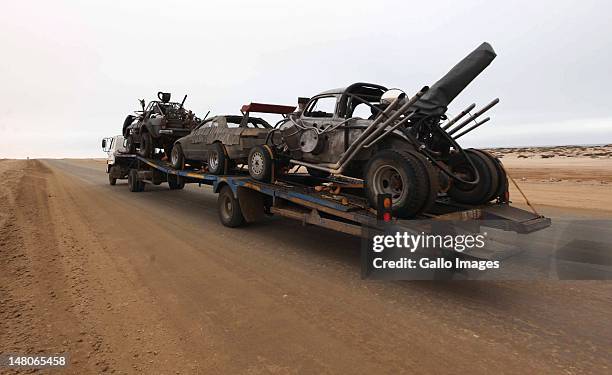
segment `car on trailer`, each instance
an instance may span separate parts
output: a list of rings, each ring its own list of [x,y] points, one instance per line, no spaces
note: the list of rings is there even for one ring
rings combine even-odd
[[[164,154],[169,157],[174,142],[179,138],[189,134],[199,121],[192,111],[184,109],[184,105],[187,95],[185,95],[182,102],[171,102],[171,93],[158,92],[158,100],[151,101],[145,108],[145,100],[140,100],[142,111],[136,111],[134,115],[129,115],[125,118],[123,126],[123,135],[126,139],[129,153],[137,153],[141,156],[149,158],[154,157],[161,158]],[[156,153],[156,149],[161,149],[165,153]]]
[[[227,174],[239,164],[246,164],[250,150],[256,146],[265,144],[273,128],[267,121],[260,117],[251,116],[251,113],[279,114],[285,116],[295,111],[295,106],[278,105],[258,103],[251,103],[242,107],[240,115],[219,115],[205,120],[193,130],[190,134],[179,139],[174,143],[170,157],[171,164],[177,169],[183,169],[186,164],[204,167],[210,173],[217,175]]]
[[[310,99],[301,113],[289,116],[275,130],[280,136],[270,136],[266,145],[256,146],[249,157],[249,171],[254,179],[269,182],[277,163],[307,167],[309,173],[316,176],[340,175],[362,180],[365,185],[365,193],[372,207],[376,206],[379,194],[391,194],[394,215],[404,218],[411,218],[428,211],[441,194],[458,203],[473,205],[481,205],[496,199],[505,199],[502,195],[507,185],[506,175],[500,161],[482,150],[463,149],[455,140],[488,120],[476,121],[478,117],[497,103],[498,98],[449,130],[476,105],[471,106],[456,117],[445,123],[447,107],[452,100],[493,61],[496,55],[489,43],[483,43],[460,62],[430,88],[426,86],[410,98],[403,91],[369,83],[355,83],[345,88],[325,91]],[[460,129],[473,122],[473,126],[465,132],[453,135]]]

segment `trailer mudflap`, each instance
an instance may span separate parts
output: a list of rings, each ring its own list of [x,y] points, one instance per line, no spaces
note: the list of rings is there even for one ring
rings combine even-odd
[[[539,214],[511,206],[508,204],[499,204],[482,208],[482,220],[489,220],[496,227],[502,229],[515,231],[518,233],[530,233],[551,226],[551,220]]]

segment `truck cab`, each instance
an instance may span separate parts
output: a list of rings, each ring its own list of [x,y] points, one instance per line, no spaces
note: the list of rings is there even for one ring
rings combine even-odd
[[[109,182],[111,185],[115,185],[117,179],[122,179],[127,178],[128,166],[122,164],[125,164],[123,159],[116,157],[119,155],[128,153],[125,136],[119,135],[102,139],[102,150],[107,153],[106,171],[109,175]]]

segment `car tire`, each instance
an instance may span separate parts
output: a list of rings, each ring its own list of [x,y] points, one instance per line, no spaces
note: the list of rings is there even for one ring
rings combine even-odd
[[[207,162],[208,166],[209,173],[216,175],[222,175],[227,173],[227,169],[228,159],[224,147],[221,143],[217,142],[212,144],[212,148],[209,153]]]
[[[259,145],[252,148],[249,153],[248,160],[248,165],[249,175],[256,180],[266,182],[271,182],[274,163],[273,155],[271,149],[265,145]]]
[[[153,153],[153,140],[151,134],[147,131],[146,131],[142,133],[141,138],[140,147],[138,153],[141,157],[147,158],[151,158]]]
[[[138,178],[138,173],[137,169],[130,169],[129,173],[128,174],[128,186],[130,191],[133,192],[143,192],[145,183]]]
[[[242,214],[239,200],[234,195],[230,187],[226,185],[221,188],[218,197],[218,212],[221,223],[225,226],[230,227],[237,227],[244,224],[245,220]]]
[[[129,154],[135,154],[136,152],[136,148],[134,140],[132,135],[129,135],[127,138],[127,142],[126,149]]]
[[[372,207],[377,208],[379,194],[392,194],[392,214],[399,218],[412,218],[421,213],[430,198],[431,190],[430,176],[417,157],[409,152],[405,152],[386,149],[378,152],[370,159],[365,169],[366,173],[365,180],[367,196]]]
[[[170,162],[174,168],[180,170],[184,169],[184,154],[181,145],[177,143],[172,148],[172,150],[169,158]]]
[[[181,190],[184,188],[185,184],[185,179],[181,176],[172,174],[168,174],[167,179],[167,180],[170,190]]]
[[[490,201],[493,197],[498,188],[498,172],[492,160],[477,150],[471,149],[467,149],[465,152],[473,163],[479,175],[479,182],[475,185],[470,185],[454,180],[448,194],[453,200],[460,203],[474,205],[481,205]],[[467,176],[468,180],[473,179],[473,172],[470,165],[463,156],[456,155],[449,163],[454,173],[459,173]]]

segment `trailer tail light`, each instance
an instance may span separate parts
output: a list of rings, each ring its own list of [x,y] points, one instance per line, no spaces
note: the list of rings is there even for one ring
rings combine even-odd
[[[385,222],[391,222],[392,218],[392,199],[390,194],[379,194],[377,199],[378,203],[377,212],[377,216],[378,220],[381,220]]]

